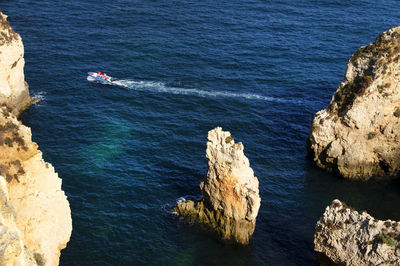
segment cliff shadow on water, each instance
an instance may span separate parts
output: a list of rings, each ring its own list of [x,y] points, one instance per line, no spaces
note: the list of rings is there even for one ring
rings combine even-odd
[[[305,174],[305,192],[308,196],[304,199],[310,218],[315,219],[315,223],[319,219],[325,208],[331,204],[332,200],[339,199],[360,212],[364,210],[376,218],[382,220],[390,219],[395,220],[400,220],[400,213],[393,206],[393,204],[400,201],[400,178],[385,179],[355,180],[350,180],[339,176],[335,174],[331,174],[314,166],[309,168]]]

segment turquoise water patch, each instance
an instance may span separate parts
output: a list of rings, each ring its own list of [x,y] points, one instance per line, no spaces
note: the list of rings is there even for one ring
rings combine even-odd
[[[97,131],[98,137],[96,137],[94,143],[82,148],[79,155],[79,158],[83,158],[89,166],[92,166],[96,168],[104,168],[106,165],[108,163],[124,153],[125,145],[127,141],[131,136],[131,130],[128,125],[129,125],[128,121],[121,120],[115,119],[108,119],[103,122],[104,123],[100,123],[96,126],[98,127]]]

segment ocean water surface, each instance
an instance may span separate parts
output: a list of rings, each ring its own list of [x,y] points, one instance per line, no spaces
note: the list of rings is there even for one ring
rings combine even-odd
[[[21,1],[1,1],[0,8],[8,15],[11,25],[22,36],[25,47],[25,74],[32,95],[43,99],[21,115],[23,122],[32,128],[33,138],[39,145],[45,159],[53,164],[63,181],[63,187],[71,205],[73,224],[72,238],[60,258],[60,265],[317,265],[317,260],[313,248],[314,227],[325,208],[335,198],[343,200],[359,210],[365,210],[380,219],[400,219],[400,213],[393,203],[400,201],[400,185],[398,181],[376,182],[357,182],[345,180],[320,170],[306,158],[305,143],[314,112],[326,107],[345,73],[347,60],[358,47],[373,42],[378,34],[399,23],[398,2],[393,0],[381,1],[291,1],[287,0],[213,1],[140,1],[117,0],[106,3],[95,1]],[[244,144],[245,152],[259,181],[262,201],[254,234],[249,246],[243,247],[222,244],[210,234],[180,221],[170,212],[179,197],[199,197],[199,184],[208,169],[205,154],[207,132],[217,126],[221,126]],[[85,78],[88,71],[103,71],[119,80],[112,85],[90,82]]]

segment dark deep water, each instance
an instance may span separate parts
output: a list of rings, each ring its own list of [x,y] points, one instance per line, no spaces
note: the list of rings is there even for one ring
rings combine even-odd
[[[338,198],[360,210],[365,209],[378,218],[400,219],[400,213],[396,204],[400,199],[400,182],[355,182],[344,180],[320,170],[306,159],[305,143],[313,114],[326,106],[344,75],[348,58],[359,47],[373,41],[379,33],[399,24],[400,17],[398,1],[290,1],[286,0],[274,1],[135,1],[119,0],[102,3],[98,1],[1,1],[0,8],[7,14],[14,29],[22,35],[25,47],[25,74],[32,95],[43,99],[23,114],[23,122],[32,128],[33,137],[43,151],[45,159],[53,164],[61,178],[72,209],[73,229],[71,240],[62,252],[61,265],[311,265],[317,263],[313,248],[314,225],[332,199]],[[206,172],[205,143],[208,130],[220,125],[245,145],[245,152],[260,183],[261,206],[254,235],[249,247],[236,247],[222,244],[209,234],[179,222],[170,212],[176,200],[183,196],[199,196],[199,182]],[[86,71],[104,71],[120,80],[119,85],[104,85],[86,80]]]

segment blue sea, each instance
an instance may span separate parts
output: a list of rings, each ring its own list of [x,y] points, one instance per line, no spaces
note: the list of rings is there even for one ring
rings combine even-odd
[[[60,265],[317,265],[317,258],[313,248],[314,227],[327,205],[337,198],[380,219],[400,219],[400,213],[397,204],[400,200],[400,181],[368,182],[349,181],[319,169],[307,157],[305,145],[313,115],[328,104],[337,87],[343,79],[348,58],[361,46],[373,42],[378,34],[400,23],[399,2],[392,0],[381,1],[290,0],[209,1],[176,0],[54,1],[20,1],[0,1],[0,6],[15,30],[21,34],[25,47],[25,74],[32,96],[42,99],[21,115],[22,121],[32,128],[33,138],[39,145],[45,160],[51,162],[60,176],[72,210],[73,228],[71,239],[60,258]],[[220,243],[212,234],[181,221],[170,212],[179,197],[200,197],[199,183],[207,172],[206,141],[208,131],[218,126],[230,131],[236,141],[241,141],[260,184],[261,205],[254,234],[249,245],[244,247]],[[87,71],[103,71],[118,80],[110,85],[87,81]]]

